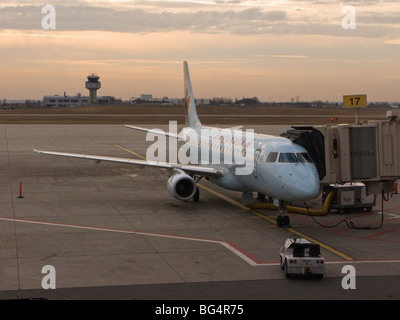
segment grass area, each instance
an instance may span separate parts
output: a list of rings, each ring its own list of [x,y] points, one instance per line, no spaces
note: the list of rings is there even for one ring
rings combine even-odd
[[[127,105],[100,105],[77,108],[31,108],[8,110],[0,110],[0,124],[166,124],[174,119],[179,124],[184,124],[184,106]],[[355,110],[340,108],[307,108],[285,107],[253,106],[197,106],[198,113],[202,122],[209,125],[240,124],[252,124],[256,125],[269,124],[280,124],[313,125],[330,123],[330,117],[338,117],[338,123],[354,123]],[[359,111],[360,120],[365,122],[372,119],[380,119],[385,117],[386,109],[374,109],[366,108]]]

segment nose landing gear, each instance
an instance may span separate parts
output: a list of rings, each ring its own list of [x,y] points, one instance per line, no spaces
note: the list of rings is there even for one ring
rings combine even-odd
[[[279,208],[278,215],[276,219],[276,223],[278,227],[290,226],[290,218],[287,214],[286,216],[286,206],[287,202],[282,200],[279,200]]]

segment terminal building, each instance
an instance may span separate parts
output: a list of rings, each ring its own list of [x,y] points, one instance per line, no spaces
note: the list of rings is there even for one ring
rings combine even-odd
[[[77,107],[89,106],[89,97],[85,96],[81,96],[79,93],[77,96],[67,96],[65,92],[63,96],[57,95],[52,95],[44,96],[43,101],[43,106],[46,107],[58,107],[62,108]]]
[[[64,96],[56,95],[49,95],[43,97],[43,106],[51,108],[52,107],[68,108],[75,107],[84,107],[90,105],[90,100],[88,96],[82,96],[79,94],[76,96],[67,96],[65,93]],[[115,98],[112,96],[98,96],[97,99],[97,104],[111,104],[115,102]]]

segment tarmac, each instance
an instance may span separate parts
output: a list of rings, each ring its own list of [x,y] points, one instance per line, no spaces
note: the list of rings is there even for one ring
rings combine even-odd
[[[377,196],[377,204],[371,212],[353,212],[342,214],[333,211],[328,216],[314,218],[322,225],[332,225],[346,219],[358,227],[374,227],[370,230],[350,229],[345,222],[334,228],[324,228],[307,215],[290,214],[292,227],[278,228],[275,223],[276,212],[268,210],[246,210],[241,204],[241,194],[218,187],[205,180],[200,181],[200,202],[183,202],[172,198],[166,188],[169,171],[122,164],[39,155],[32,151],[33,147],[39,149],[132,158],[145,157],[147,149],[154,141],[146,141],[146,134],[117,125],[0,125],[0,299],[43,297],[50,299],[317,299],[399,299],[400,253],[400,197],[396,193],[384,202],[383,223],[380,228],[382,198]],[[321,244],[323,256],[326,260],[326,272],[323,280],[305,279],[286,279],[279,265],[279,250],[284,240],[293,234],[306,237]],[[358,286],[357,290],[344,290],[341,284],[346,274],[341,271],[346,264],[355,267]],[[47,265],[54,266],[56,289],[43,289],[42,281],[46,275],[41,269]],[[286,131],[289,126],[255,126],[255,132],[278,134]],[[309,203],[312,207],[321,208],[321,197]]]

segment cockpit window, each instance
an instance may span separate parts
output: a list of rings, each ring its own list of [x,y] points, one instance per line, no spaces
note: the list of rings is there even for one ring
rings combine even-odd
[[[308,153],[279,153],[278,163],[302,163],[304,164],[309,163],[313,163],[312,159],[311,158]]]
[[[267,157],[266,162],[269,163],[273,163],[277,161],[277,159],[279,163],[301,163],[305,164],[309,163],[313,163],[313,161],[309,155],[308,153],[300,153],[280,152],[282,153],[274,152],[270,152]]]
[[[311,158],[308,153],[297,153],[297,157],[300,163],[313,163],[312,159]]]
[[[296,163],[298,162],[297,157],[295,153],[280,153],[278,162],[283,163]]]
[[[276,152],[270,152],[266,160],[267,163],[276,162],[276,161],[278,157],[278,153]]]

